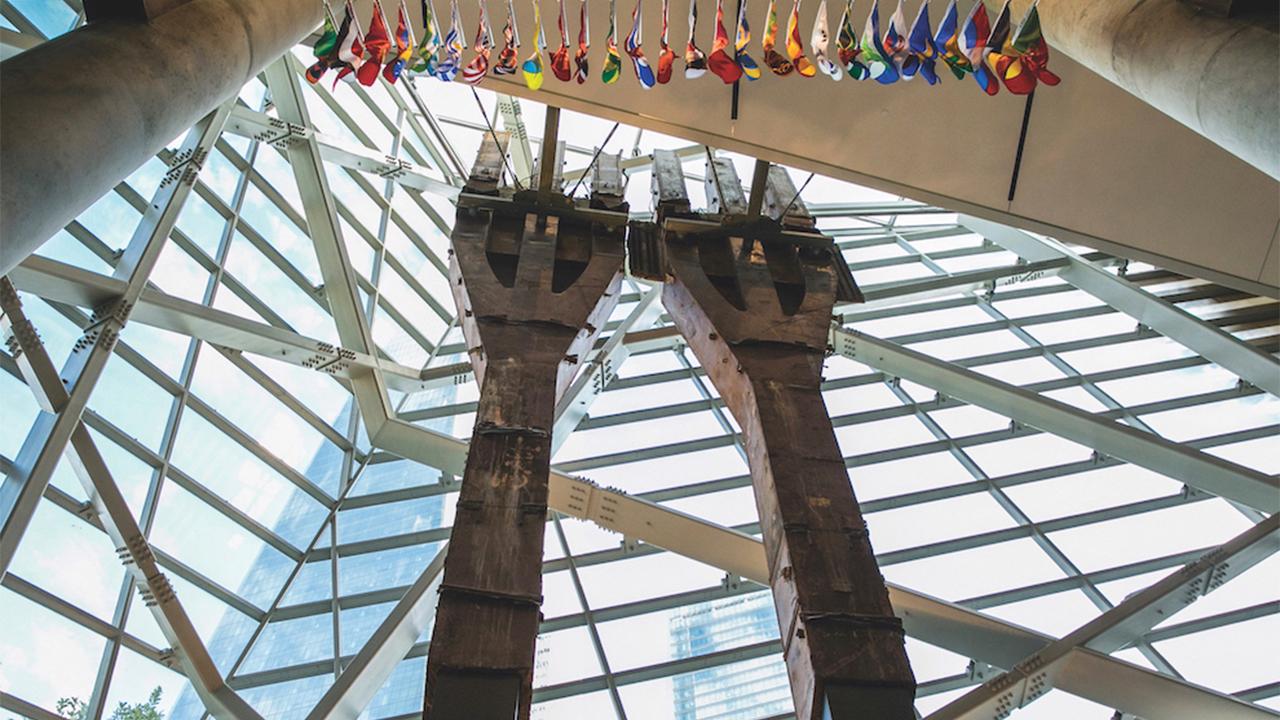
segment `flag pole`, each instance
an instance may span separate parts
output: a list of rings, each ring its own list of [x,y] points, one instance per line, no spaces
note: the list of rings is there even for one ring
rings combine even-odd
[[[1026,140],[1035,92],[1033,89],[1027,96],[1024,111],[1011,179],[1007,198],[1008,202],[1012,202],[1015,196]]]

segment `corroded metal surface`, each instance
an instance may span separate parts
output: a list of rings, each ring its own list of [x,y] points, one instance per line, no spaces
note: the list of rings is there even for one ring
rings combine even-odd
[[[820,390],[822,369],[833,308],[841,284],[839,263],[829,249],[830,239],[804,230],[809,213],[793,208],[788,214],[790,234],[757,218],[721,218],[719,225],[669,219],[664,222],[666,276],[663,303],[742,428],[758,506],[786,662],[798,718],[901,720],[913,718],[914,680],[905,652],[902,625],[893,612]],[[765,195],[769,206],[790,202],[786,188],[776,187]],[[735,202],[742,193],[726,189]]]
[[[428,661],[424,715],[428,720],[529,717],[535,640],[540,619],[541,573],[555,402],[581,366],[619,297],[626,215],[579,208],[556,193],[523,192],[510,197],[490,183],[501,174],[502,151],[491,137],[482,146],[473,175],[481,181],[474,189],[497,193],[491,197],[462,196],[452,237],[451,283],[481,394],[454,522]]]

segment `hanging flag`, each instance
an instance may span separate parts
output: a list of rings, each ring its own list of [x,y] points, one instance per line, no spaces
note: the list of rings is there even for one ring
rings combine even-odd
[[[307,68],[305,75],[309,83],[314,84],[330,69],[332,61],[336,58],[336,52],[338,41],[338,30],[327,2],[323,3],[324,22],[321,36],[313,46],[313,52],[316,62]]]
[[[913,68],[913,74],[917,72],[924,77],[930,85],[938,84],[939,80],[936,70],[936,62],[939,52],[932,33],[928,11],[928,0],[922,3],[908,38],[908,46],[910,57],[904,67],[904,72],[908,64]]]
[[[869,77],[882,84],[888,85],[897,82],[899,78],[899,74],[889,54],[883,46],[880,33],[878,6],[878,0],[873,0],[872,8],[866,20],[863,35],[861,39],[862,61],[868,69]]]
[[[486,0],[480,0],[480,17],[473,48],[477,55],[472,60],[462,71],[462,77],[463,81],[473,86],[481,83],[485,77],[488,71],[492,45],[492,32],[488,16]]]
[[[734,43],[735,53],[735,60],[741,69],[744,76],[753,81],[761,77],[761,71],[757,63],[749,55],[747,50],[751,37],[747,16],[747,0],[739,0],[739,9]]]
[[[851,77],[857,80],[863,80],[869,78],[869,72],[867,68],[858,58],[861,51],[852,24],[852,12],[853,0],[846,0],[846,6],[840,22],[837,38],[837,56],[841,64]]]
[[[723,23],[723,0],[717,0],[715,33],[711,51],[707,57],[707,65],[711,72],[715,74],[726,84],[731,84],[739,79],[743,73],[742,69],[725,50],[729,47],[728,34]]]
[[[436,77],[445,82],[452,82],[461,69],[461,55],[464,48],[460,28],[462,23],[457,0],[451,0],[451,7],[450,30],[445,36],[441,52],[445,56],[438,59],[436,65]]]
[[[415,46],[412,41],[408,13],[403,0],[401,0],[398,10],[397,29],[395,35],[395,41],[396,51],[384,68],[383,75],[386,80],[393,84],[397,81],[406,66]]]
[[[688,41],[686,47],[684,57],[686,67],[685,72],[686,79],[693,79],[703,76],[707,69],[707,59],[704,53],[697,47],[695,43],[697,12],[697,0],[690,0]]]
[[[1011,92],[1017,94],[1027,94],[1034,90],[1038,81],[1050,86],[1057,86],[1061,80],[1057,75],[1048,70],[1049,48],[1043,36],[1039,21],[1037,5],[1034,1],[1023,19],[1010,44],[1016,57],[1004,72],[1005,85]]]
[[[905,34],[906,26],[903,11],[902,0],[898,0],[897,7],[891,16],[882,42],[882,46],[887,58],[891,60],[899,75],[902,80],[910,80],[914,77],[915,67],[909,75],[903,69],[909,55],[907,48],[907,39]]]
[[[958,49],[968,59],[975,81],[989,95],[998,94],[999,84],[995,77],[987,70],[984,59],[985,43],[991,32],[989,16],[982,0],[977,0],[966,19],[959,34]]]
[[[416,50],[417,62],[410,68],[412,73],[435,75],[435,53],[439,47],[440,35],[436,20],[434,9],[428,0],[421,0],[421,7],[423,19],[423,37]]]
[[[500,75],[512,75],[518,70],[518,50],[520,46],[520,41],[516,24],[516,18],[512,0],[507,0],[507,21],[503,29],[504,45],[493,68],[494,73]]]
[[[533,0],[535,28],[535,47],[533,52],[522,65],[522,70],[527,87],[535,91],[541,88],[544,79],[542,54],[547,50],[544,31],[541,21],[539,0]]]
[[[958,17],[957,0],[951,0],[940,24],[935,39],[935,45],[941,56],[957,79],[962,79],[965,74],[972,71],[971,65],[959,47]]]
[[[575,77],[579,84],[585,83],[589,76],[589,48],[590,40],[589,17],[586,0],[580,0],[580,25],[578,39],[578,46],[574,56],[576,70]]]
[[[668,35],[669,25],[669,0],[662,0],[662,29],[659,41],[660,51],[658,57],[656,79],[659,84],[666,84],[672,78],[675,55],[674,51],[670,48]]]
[[[338,80],[345,80],[349,82],[355,79],[356,72],[363,63],[363,35],[350,0],[347,0],[344,11],[344,20],[340,29],[338,45],[338,62],[339,72],[334,82],[335,88]]]
[[[373,15],[370,22],[370,29],[365,35],[364,42],[366,62],[357,71],[357,78],[362,85],[371,86],[376,82],[379,71],[391,48],[391,42],[386,21],[379,0],[373,0]]]
[[[794,0],[793,8],[790,15],[787,28],[787,49],[789,59],[799,75],[806,78],[816,76],[817,69],[809,59],[805,56],[799,28],[799,10],[801,0]]]
[[[985,42],[982,57],[984,63],[992,76],[998,79],[1003,73],[1003,66],[1012,58],[1004,54],[1011,32],[1011,13],[1009,0],[1005,0],[988,37]]]
[[[844,74],[841,68],[827,57],[829,45],[829,34],[827,14],[827,0],[821,0],[811,37],[811,44],[813,48],[816,64],[819,70],[828,75],[834,80],[840,80]]]
[[[617,81],[621,73],[621,60],[616,41],[616,0],[610,0],[610,23],[608,35],[606,39],[606,56],[601,80],[606,84],[611,84]]]
[[[567,27],[564,4],[565,0],[559,0],[559,9],[558,26],[561,38],[560,46],[551,56],[551,68],[554,75],[563,82],[569,82],[571,78],[571,70],[569,54]]]
[[[641,13],[642,9],[642,0],[636,0],[636,4],[633,10],[633,27],[624,42],[624,49],[632,61],[634,69],[642,89],[651,89],[656,83],[656,79],[642,50],[643,17]]]
[[[795,68],[787,58],[776,51],[777,21],[776,0],[770,0],[767,15],[765,31],[762,40],[762,49],[765,63],[775,75],[784,76],[792,72]]]

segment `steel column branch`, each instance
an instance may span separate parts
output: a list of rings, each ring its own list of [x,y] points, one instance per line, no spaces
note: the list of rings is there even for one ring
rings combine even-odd
[[[505,198],[498,188],[506,153],[495,134],[485,136],[452,232],[451,282],[481,394],[441,586],[436,625],[427,661],[424,719],[527,718],[531,709],[534,651],[540,616],[543,540],[549,492],[548,481],[555,408],[617,302],[621,285],[626,212],[584,214],[557,192],[556,113],[549,109],[540,162],[540,189]],[[599,222],[612,214],[612,223]]]
[[[759,512],[787,668],[797,717],[803,720],[861,718],[912,719],[915,683],[905,651],[901,620],[894,615],[821,393],[821,373],[840,276],[831,239],[810,232],[804,241],[767,230],[757,218],[732,218],[703,229],[663,218],[663,251],[668,276],[662,302],[741,427]],[[747,204],[729,164],[710,159],[708,184],[728,213]],[[761,207],[766,195],[764,185],[754,188],[752,206]],[[756,181],[763,184],[768,173],[757,167]]]

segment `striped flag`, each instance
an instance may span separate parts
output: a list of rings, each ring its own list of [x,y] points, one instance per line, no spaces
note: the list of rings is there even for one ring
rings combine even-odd
[[[743,73],[742,69],[725,50],[729,47],[728,34],[723,23],[723,0],[717,0],[716,22],[714,39],[711,51],[707,57],[708,68],[726,84],[731,84],[739,79]]]
[[[761,71],[757,63],[750,56],[747,51],[751,36],[747,15],[747,0],[740,0],[734,41],[735,59],[742,71],[744,76],[753,81],[761,77]]]
[[[906,28],[905,18],[903,13],[902,0],[898,0],[897,6],[894,12],[890,17],[882,43],[882,47],[886,54],[886,58],[892,61],[902,80],[911,80],[915,73],[907,74],[904,70],[904,65],[908,57],[907,44],[907,39],[904,33]]]
[[[839,80],[844,76],[841,67],[830,60],[827,55],[829,46],[829,34],[827,12],[827,0],[820,0],[820,2],[811,37],[811,44],[813,48],[816,64],[819,69],[834,80]]]
[[[611,84],[617,81],[621,73],[621,60],[616,41],[616,0],[610,0],[610,24],[606,42],[606,56],[602,74],[602,81],[606,84]]]
[[[331,68],[336,60],[339,32],[327,1],[323,4],[324,22],[321,36],[313,46],[313,53],[317,61],[307,68],[305,75],[309,83],[314,84]]]
[[[972,67],[967,58],[959,48],[959,30],[957,0],[951,0],[939,26],[934,42],[941,56],[957,79],[962,79],[965,74],[972,71]]]
[[[866,20],[861,41],[862,61],[868,69],[870,77],[880,83],[885,85],[897,82],[899,78],[897,69],[882,44],[879,23],[878,0],[873,0],[872,8]]]
[[[632,15],[633,22],[631,31],[624,40],[624,49],[632,61],[635,72],[642,89],[651,89],[656,83],[656,78],[645,57],[642,48],[643,19],[642,14],[642,0],[637,0]]]
[[[383,73],[384,79],[393,84],[397,81],[407,64],[414,48],[414,44],[412,40],[407,10],[402,0],[398,9],[398,18],[395,39],[396,51],[384,68]]]
[[[765,63],[775,75],[782,76],[790,74],[794,69],[792,63],[784,56],[776,51],[776,38],[778,30],[776,0],[770,0],[764,34],[762,40],[762,50]]]
[[[868,68],[858,59],[861,52],[854,30],[851,17],[852,13],[853,0],[846,0],[846,4],[837,35],[837,56],[844,69],[853,79],[860,80],[867,79],[870,75]]]
[[[522,65],[522,71],[527,87],[532,90],[537,90],[542,87],[544,76],[542,55],[547,49],[544,30],[541,21],[539,0],[533,0],[535,28],[535,47],[533,52]]]
[[[443,47],[444,57],[437,62],[436,69],[436,77],[445,82],[452,82],[461,69],[461,54],[464,48],[459,29],[462,23],[458,6],[457,0],[451,0],[451,9],[450,28],[444,39]]]
[[[585,83],[589,76],[589,56],[590,34],[589,17],[586,0],[580,0],[580,25],[578,39],[578,46],[574,56],[575,68],[575,78],[579,84]]]
[[[688,40],[684,55],[686,79],[693,79],[703,76],[707,69],[707,59],[704,53],[695,44],[697,13],[697,0],[690,0]]]
[[[559,48],[551,54],[551,69],[556,78],[564,82],[568,82],[572,79],[570,65],[567,26],[564,4],[565,0],[559,0],[559,7],[558,26],[561,38],[561,42]]]
[[[788,22],[786,39],[788,56],[797,73],[801,76],[808,78],[816,75],[817,69],[805,55],[799,27],[799,12],[801,0],[795,0]]]
[[[507,22],[503,29],[504,45],[493,68],[495,74],[504,75],[510,75],[516,73],[518,68],[518,50],[520,46],[520,41],[516,22],[516,18],[512,0],[507,0]]]
[[[488,71],[492,46],[492,32],[487,10],[487,0],[480,0],[480,16],[473,48],[477,55],[472,60],[462,71],[462,77],[463,81],[473,86],[480,84],[485,77]]]
[[[665,84],[669,82],[673,73],[675,54],[669,44],[669,0],[662,0],[662,29],[659,41],[660,51],[658,57],[656,79],[659,84]]]
[[[345,32],[339,31],[338,49],[339,73],[334,82],[335,87],[338,80],[345,80],[349,82],[355,80],[355,73],[363,63],[363,37],[351,1],[347,0],[344,12],[344,21],[341,27],[345,28]]]
[[[940,55],[932,33],[928,11],[928,1],[921,5],[908,37],[908,48],[910,56],[907,62],[912,68],[912,74],[918,73],[924,77],[930,85],[938,84],[939,80],[936,70],[936,59]],[[904,64],[904,73],[908,65]]]
[[[423,36],[416,50],[417,62],[410,68],[412,73],[435,75],[435,54],[440,45],[440,35],[434,9],[428,0],[421,0],[421,7],[423,19]]]
[[[960,51],[968,59],[976,82],[988,95],[996,95],[999,90],[999,84],[995,77],[987,70],[983,55],[986,47],[986,41],[991,35],[990,21],[983,0],[977,0],[961,28],[958,45]]]
[[[373,0],[373,15],[370,21],[370,27],[364,38],[365,62],[357,70],[357,78],[361,85],[371,86],[376,82],[381,66],[390,50],[391,44],[387,25],[380,2]]]
[[[1052,86],[1058,85],[1061,80],[1057,75],[1048,70],[1049,48],[1043,37],[1036,4],[1034,1],[1022,21],[1010,44],[1012,52],[1016,56],[1004,71],[1004,80],[1009,91],[1015,94],[1030,94],[1039,82]]]

